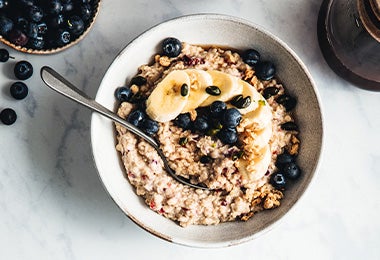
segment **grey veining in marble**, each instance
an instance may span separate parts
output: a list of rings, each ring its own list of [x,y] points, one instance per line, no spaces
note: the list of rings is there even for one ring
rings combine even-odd
[[[147,1],[103,0],[101,11],[93,29],[81,43],[61,53],[47,56],[38,56],[19,53],[7,48],[16,59],[0,65],[0,108],[13,107],[18,114],[18,121],[12,126],[0,125],[0,259],[153,259],[248,259],[328,259],[380,259],[380,253],[380,94],[358,89],[336,76],[325,63],[319,49],[316,31],[317,18],[320,1],[286,0],[251,1],[247,0],[205,1],[196,0],[190,1],[169,0]],[[44,86],[38,75],[39,68],[44,65],[50,65],[91,96],[95,95],[103,75],[115,56],[132,39],[153,25],[168,19],[187,14],[211,12],[233,15],[255,22],[281,38],[297,53],[309,69],[316,83],[321,96],[326,128],[325,149],[320,170],[315,181],[292,213],[278,226],[258,239],[235,247],[212,250],[192,249],[168,243],[153,236],[139,228],[123,215],[104,190],[93,165],[89,136],[90,122],[90,112]],[[24,59],[31,61],[37,72],[27,83],[30,88],[30,95],[24,100],[16,101],[11,98],[8,91],[9,86],[15,79],[12,73],[14,62]]]

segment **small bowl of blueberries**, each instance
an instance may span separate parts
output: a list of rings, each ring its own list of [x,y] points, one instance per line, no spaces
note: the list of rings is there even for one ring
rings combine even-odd
[[[74,45],[84,38],[93,26],[99,10],[100,0],[0,0],[0,41],[9,46],[21,52],[36,54],[52,54],[66,49]]]

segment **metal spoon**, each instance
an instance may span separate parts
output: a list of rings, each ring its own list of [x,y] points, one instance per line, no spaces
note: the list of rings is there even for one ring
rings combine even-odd
[[[94,100],[90,98],[84,93],[78,89],[72,84],[50,67],[44,66],[40,70],[41,77],[45,84],[57,92],[65,96],[106,117],[126,127],[129,131],[142,138],[155,148],[159,155],[162,159],[166,170],[176,181],[194,188],[209,190],[210,189],[200,184],[192,184],[189,180],[175,174],[175,172],[169,167],[168,162],[166,158],[155,139],[147,135],[139,129],[117,115]]]

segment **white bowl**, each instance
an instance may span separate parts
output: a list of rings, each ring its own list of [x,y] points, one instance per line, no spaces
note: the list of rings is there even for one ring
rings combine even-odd
[[[141,198],[135,194],[134,188],[130,184],[124,174],[124,169],[118,153],[115,148],[116,142],[114,125],[111,121],[95,113],[92,115],[91,130],[91,139],[94,159],[101,179],[106,189],[115,202],[126,215],[137,224],[146,230],[159,237],[172,242],[185,245],[199,247],[217,247],[228,246],[251,240],[270,228],[291,209],[305,191],[313,177],[317,167],[322,147],[323,125],[318,96],[309,72],[292,50],[279,39],[250,22],[237,18],[223,15],[211,14],[202,14],[181,17],[160,24],[148,30],[127,45],[115,59],[104,76],[96,96],[97,101],[115,112],[116,106],[114,92],[116,88],[123,85],[133,77],[137,72],[139,65],[151,62],[153,55],[159,51],[159,44],[165,38],[171,36],[192,44],[228,46],[232,48],[241,50],[252,48],[259,50],[262,55],[276,64],[278,77],[284,84],[289,92],[298,98],[298,104],[295,111],[295,116],[300,129],[301,149],[297,160],[304,173],[295,185],[286,190],[284,198],[280,207],[275,209],[260,212],[246,222],[235,222],[225,223],[214,226],[192,226],[184,228],[149,209]]]

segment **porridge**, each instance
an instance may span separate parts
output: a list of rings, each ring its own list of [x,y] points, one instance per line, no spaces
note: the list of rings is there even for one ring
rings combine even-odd
[[[291,113],[296,104],[296,99],[288,94],[282,84],[274,78],[275,68],[272,62],[260,61],[260,54],[252,48],[241,54],[224,48],[198,46],[180,42],[174,38],[168,38],[163,41],[163,52],[156,55],[152,64],[142,65],[138,68],[138,74],[132,78],[127,86],[119,87],[114,94],[121,102],[118,110],[118,114],[156,139],[169,162],[170,167],[180,176],[189,179],[192,183],[206,185],[210,190],[193,188],[175,181],[165,170],[161,159],[155,149],[146,142],[117,124],[117,150],[120,154],[129,181],[151,209],[183,226],[195,224],[202,225],[212,225],[229,221],[246,221],[259,211],[271,209],[279,206],[287,183],[298,178],[301,172],[295,161],[299,149],[298,128]]]

